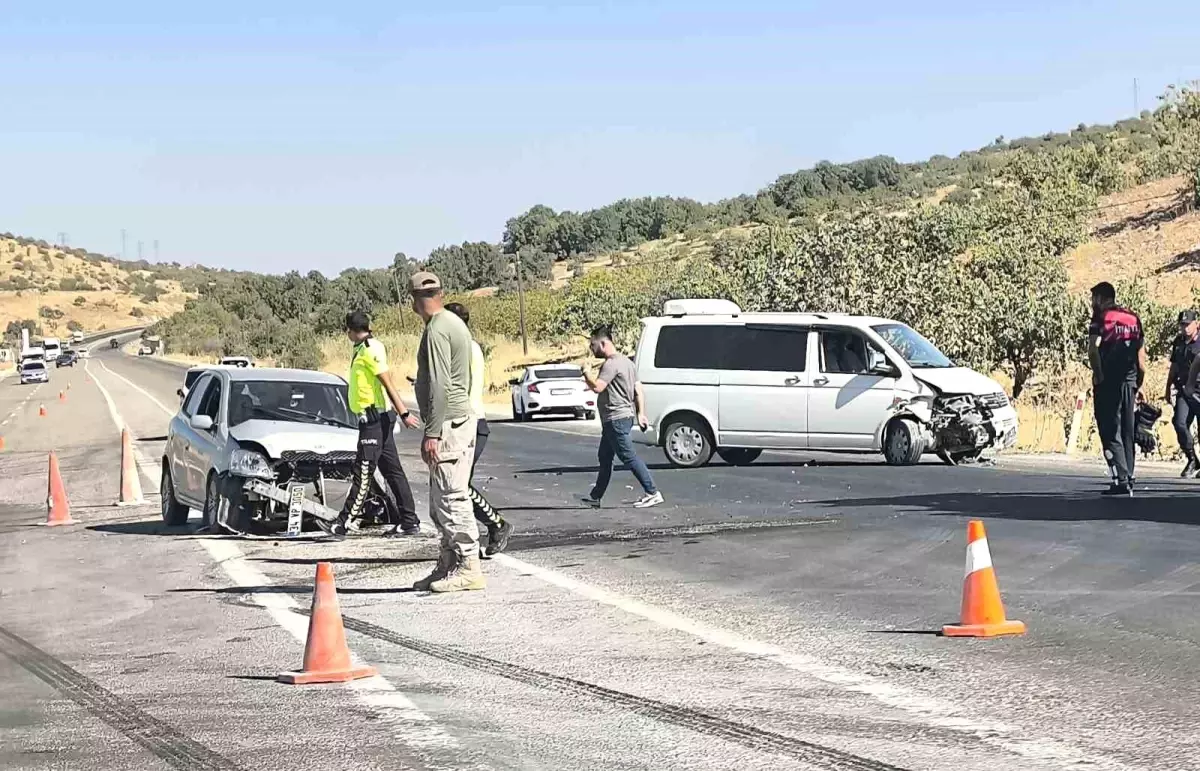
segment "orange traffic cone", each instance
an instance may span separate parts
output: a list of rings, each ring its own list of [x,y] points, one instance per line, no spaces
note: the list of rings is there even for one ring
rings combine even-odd
[[[943,636],[990,637],[1005,635],[1019,635],[1026,633],[1026,625],[1020,621],[1011,621],[1006,619],[990,554],[983,522],[978,520],[971,520],[968,526],[968,542],[960,624],[943,626]]]
[[[0,451],[3,451],[5,448],[5,440],[3,436],[0,436]]]
[[[60,391],[59,394],[59,401],[61,402],[65,402],[66,400],[66,396],[65,391]]]
[[[278,677],[279,682],[293,684],[338,683],[377,675],[377,670],[369,666],[356,666],[351,660],[350,653],[345,640],[344,628],[335,587],[332,566],[327,562],[318,562],[315,586],[303,663],[301,671],[281,673]]]
[[[39,405],[39,411],[38,413],[39,417],[47,417],[47,411],[44,405]]]
[[[75,520],[71,518],[69,503],[61,475],[56,454],[52,451],[49,455],[49,472],[47,501],[48,513],[47,520],[44,524],[48,526],[57,526],[75,524]]]
[[[131,505],[139,505],[144,503],[143,495],[134,454],[131,435],[127,428],[122,428],[122,449],[120,482],[120,497],[116,505],[120,506]]]

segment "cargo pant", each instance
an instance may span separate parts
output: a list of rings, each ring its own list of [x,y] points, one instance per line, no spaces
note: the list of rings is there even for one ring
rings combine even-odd
[[[429,464],[430,479],[429,512],[441,535],[441,548],[443,552],[452,551],[462,560],[479,556],[479,536],[470,495],[470,485],[477,428],[474,416],[444,422],[438,446],[438,462]]]

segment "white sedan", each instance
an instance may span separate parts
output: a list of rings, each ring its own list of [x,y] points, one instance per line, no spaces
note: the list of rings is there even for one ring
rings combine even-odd
[[[594,419],[596,414],[596,394],[587,388],[581,367],[576,365],[557,364],[530,367],[526,368],[521,377],[511,380],[513,416],[515,421],[522,422],[532,420],[534,415],[569,415],[588,420]]]

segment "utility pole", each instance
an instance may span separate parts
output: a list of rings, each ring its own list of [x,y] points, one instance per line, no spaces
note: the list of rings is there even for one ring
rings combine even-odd
[[[121,229],[121,258],[123,261],[126,260],[126,242],[127,234],[125,229]]]
[[[1134,112],[1135,116],[1140,116],[1140,107],[1138,83],[1136,76],[1133,80],[1133,88],[1134,104],[1135,108]]]
[[[137,256],[139,261],[143,261],[143,241],[139,240],[137,243]]]
[[[519,249],[515,255],[515,263],[519,300],[519,325],[522,343],[523,356],[528,356],[528,346],[526,330],[525,311],[525,305],[523,287],[523,277]]]
[[[60,231],[58,234],[60,248],[65,249],[67,244],[68,234],[65,232]]]
[[[156,263],[159,262],[159,240],[154,238],[153,243],[154,260]]]

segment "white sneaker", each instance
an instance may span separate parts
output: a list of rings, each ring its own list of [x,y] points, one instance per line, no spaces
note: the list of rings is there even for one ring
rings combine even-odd
[[[649,508],[663,503],[664,499],[660,491],[644,496],[632,504],[636,508]]]

